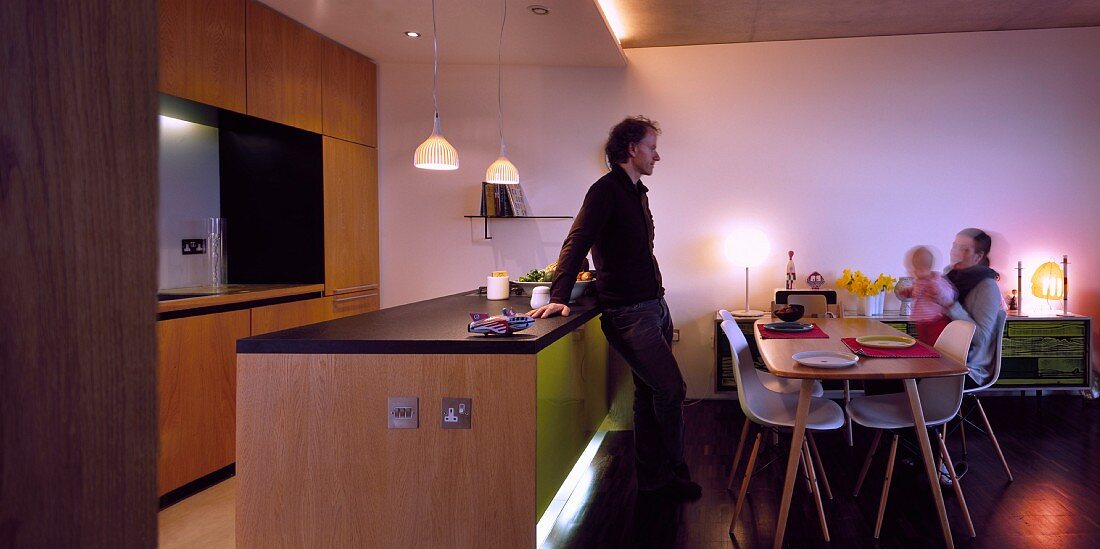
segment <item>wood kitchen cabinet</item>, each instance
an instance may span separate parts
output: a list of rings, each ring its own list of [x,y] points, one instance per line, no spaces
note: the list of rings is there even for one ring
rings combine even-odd
[[[324,40],[322,68],[323,114],[322,134],[373,147],[377,147],[377,68],[372,61],[331,40]]]
[[[325,283],[325,295],[338,295],[366,292],[377,292],[379,281],[378,237],[377,152],[374,148],[324,136],[323,145]]]
[[[245,0],[159,0],[159,89],[164,93],[239,112],[246,112],[245,64],[245,25],[246,15]]]
[[[157,484],[158,495],[162,495],[185,484],[233,463],[235,458],[236,339],[250,336],[250,312],[246,309],[236,311],[157,321],[158,354],[159,446]]]
[[[247,114],[318,133],[322,130],[322,98],[321,75],[323,38],[308,28],[254,0],[249,0],[247,6]]]
[[[251,335],[258,335],[292,328],[333,319],[331,298],[316,298],[251,308]]]

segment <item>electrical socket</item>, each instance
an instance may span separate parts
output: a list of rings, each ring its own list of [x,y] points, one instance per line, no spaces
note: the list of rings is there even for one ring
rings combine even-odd
[[[206,254],[206,239],[182,239],[181,245],[182,247],[182,255]]]
[[[679,342],[680,340],[680,330],[678,329],[673,329],[672,336],[672,341],[675,342]]]
[[[388,429],[417,429],[419,425],[418,397],[388,397],[388,407],[387,405]]]
[[[472,411],[472,400],[469,398],[463,398],[443,397],[442,402],[442,410],[441,427],[444,429],[471,429]]]

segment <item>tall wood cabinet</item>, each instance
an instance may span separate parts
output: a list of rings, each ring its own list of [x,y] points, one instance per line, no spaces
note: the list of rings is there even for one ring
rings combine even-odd
[[[158,357],[159,443],[157,487],[160,495],[235,462],[236,339],[250,336],[250,315],[248,309],[159,321],[157,325]]]
[[[245,34],[246,0],[160,0],[158,33],[159,77],[159,89],[165,93],[238,112],[246,112],[245,62]]]
[[[329,137],[323,137],[324,175],[325,295],[339,295],[359,292],[378,291],[379,279],[378,246],[377,151],[373,148]]]
[[[321,63],[323,39],[310,29],[253,0],[248,2],[247,17],[247,114],[319,133],[322,129]]]
[[[160,90],[168,94],[323,134],[325,274],[325,297],[158,322],[159,353],[160,453],[158,460],[158,494],[163,494],[235,462],[235,341],[239,338],[377,310],[379,306],[379,241],[377,189],[377,67],[370,59],[324,37],[255,0],[159,0]]]
[[[327,40],[324,42],[322,68],[323,112],[322,134],[377,148],[377,69],[372,61],[335,42]]]

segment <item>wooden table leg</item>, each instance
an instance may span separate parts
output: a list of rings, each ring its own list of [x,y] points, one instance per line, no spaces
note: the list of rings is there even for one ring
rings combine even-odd
[[[792,434],[792,438],[786,471],[783,491],[773,547],[778,549],[782,547],[795,482],[804,438],[811,395],[813,388],[814,380],[805,378],[802,382],[796,414],[796,419]],[[925,442],[927,446],[927,435]]]
[[[953,548],[953,541],[942,495],[939,482],[939,473],[935,466],[936,461],[933,454],[917,387],[916,379],[905,379],[904,383],[914,420],[915,429],[921,451],[926,472],[944,537],[946,547]]]

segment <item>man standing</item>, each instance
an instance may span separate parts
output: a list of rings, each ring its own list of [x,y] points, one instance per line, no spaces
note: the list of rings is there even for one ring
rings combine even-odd
[[[610,131],[605,150],[611,170],[591,186],[561,250],[551,288],[550,304],[528,313],[535,318],[569,314],[568,300],[583,260],[591,249],[596,271],[595,285],[598,299],[603,309],[601,324],[608,341],[624,358],[631,367],[635,386],[634,423],[636,466],[639,490],[678,499],[697,499],[701,494],[701,487],[692,481],[683,457],[683,424],[682,405],[686,390],[682,375],[671,350],[672,324],[656,259],[653,254],[654,226],[645,186],[639,181],[642,175],[651,175],[655,164],[661,158],[657,152],[657,137],[660,131],[656,124],[644,116],[626,118]]]

